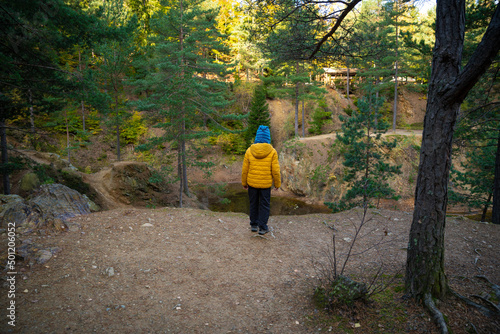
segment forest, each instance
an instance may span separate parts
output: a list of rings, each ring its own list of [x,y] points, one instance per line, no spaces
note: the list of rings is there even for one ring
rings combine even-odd
[[[73,163],[83,173],[96,173],[81,154],[95,143],[107,143],[113,152],[103,152],[98,160],[134,159],[150,164],[158,177],[178,182],[181,206],[183,196],[190,196],[189,168],[211,169],[211,162],[199,158],[205,146],[218,146],[226,155],[242,155],[251,143],[258,124],[271,124],[265,100],[286,99],[293,103],[294,123],[288,124],[287,139],[324,134],[324,125],[332,118],[324,100],[328,89],[338,89],[356,108],[345,109],[341,139],[348,140],[350,125],[354,137],[373,129],[374,133],[407,129],[423,130],[412,224],[406,274],[406,287],[408,294],[423,302],[446,333],[444,321],[433,300],[443,298],[450,291],[443,271],[444,230],[447,203],[461,203],[481,210],[484,218],[492,211],[491,221],[500,225],[500,121],[499,84],[500,12],[498,2],[493,0],[440,0],[430,6],[419,0],[238,1],[166,0],[37,0],[0,1],[0,122],[2,191],[5,195],[11,192],[10,176],[24,167],[15,150],[26,149],[56,153]],[[428,101],[424,123],[405,124],[399,117],[398,97],[402,90],[420,93]],[[379,196],[392,197],[390,189],[372,186],[398,170],[380,162],[372,179],[361,179]],[[367,156],[352,156],[354,166]],[[370,156],[382,161],[384,156]]]

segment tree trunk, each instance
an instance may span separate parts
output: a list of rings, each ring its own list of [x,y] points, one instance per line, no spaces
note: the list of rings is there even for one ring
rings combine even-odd
[[[117,161],[121,161],[121,156],[120,139],[120,127],[118,122],[117,121],[116,128],[116,132],[117,150]]]
[[[34,118],[34,113],[33,100],[32,93],[31,89],[28,89],[28,93],[29,111],[30,124],[31,138],[31,142],[32,146],[36,151],[37,145],[36,134]]]
[[[8,154],[7,139],[6,134],[5,119],[0,119],[0,139],[1,153],[2,157],[1,158],[3,173],[2,172],[4,194],[9,196],[10,192],[10,185],[9,174],[7,166],[8,162]]]
[[[121,161],[121,157],[120,138],[120,124],[118,106],[118,101],[117,96],[115,96],[115,100],[116,118],[116,134],[117,152],[117,161]]]
[[[186,133],[186,123],[185,108],[183,103],[181,109],[181,119],[182,117],[181,126],[180,144],[181,162],[181,168],[179,171],[181,176],[180,181],[181,186],[180,187],[181,194],[180,199],[182,208],[182,191],[189,197],[189,190],[187,180],[187,172],[186,153],[185,149]],[[181,18],[180,16],[181,23],[179,41],[180,39],[180,50],[182,54],[184,47],[184,38],[182,20],[183,22],[183,1],[181,0],[180,2]],[[183,69],[181,69],[181,78],[184,79],[185,74]],[[181,66],[184,66],[184,60],[182,55],[181,62]],[[248,75],[248,68],[247,70],[247,77]]]
[[[64,113],[66,129],[67,141],[67,153],[68,163],[71,163],[71,150],[70,139],[69,126],[69,122],[66,110]]]
[[[304,100],[302,100],[302,137],[305,137],[305,111]]]
[[[348,63],[347,65],[346,63],[347,67],[347,71],[346,88],[346,98],[349,99],[350,91],[350,71]]]
[[[29,104],[30,118],[30,130],[32,134],[32,135],[34,139],[35,134],[35,130],[34,115],[33,101],[32,92],[30,88],[28,91]]]
[[[500,130],[499,133],[499,137],[497,143],[497,149],[495,163],[495,174],[494,178],[493,197],[493,203],[492,222],[495,224],[500,224]]]
[[[395,49],[395,73],[394,77],[395,81],[394,88],[394,93],[393,114],[393,132],[396,132],[397,109],[398,99],[398,25],[399,5],[397,1],[396,2],[396,7],[397,5],[396,12],[395,27],[396,29],[395,34],[396,32],[395,41],[396,42]]]
[[[182,208],[183,206],[183,184],[182,179],[183,181],[182,164],[182,157],[181,146],[180,142],[177,150],[178,150],[177,170],[179,181],[179,207]]]
[[[183,172],[182,165],[182,152],[180,143],[179,142],[178,155],[178,168],[179,188],[179,207],[182,208],[183,206]]]
[[[481,42],[468,63],[461,72],[461,59],[464,37],[465,15],[465,0],[438,0],[436,15],[436,37],[435,48],[433,52],[432,71],[429,87],[417,182],[414,213],[409,238],[406,269],[406,290],[409,295],[424,302],[430,309],[433,298],[442,299],[448,291],[448,284],[444,269],[444,234],[446,215],[448,178],[451,162],[451,148],[454,127],[460,105],[470,90],[489,66],[500,48],[500,14],[499,5]]]
[[[81,104],[82,120],[83,131],[85,132],[86,131],[86,127],[85,110],[84,102],[82,99]]]
[[[300,86],[299,88],[300,83],[298,82],[296,82],[295,87],[295,136],[297,137],[299,136],[298,127],[299,107],[299,100]],[[296,73],[298,77],[299,71],[299,64],[300,63],[296,62]]]
[[[81,103],[82,121],[83,130],[85,133],[86,128],[85,115],[85,111],[84,102],[82,98]],[[80,73],[82,77],[82,82],[83,80],[83,74],[82,61],[81,52],[79,49],[79,67]]]
[[[299,135],[298,128],[299,102],[299,83],[297,82],[295,86],[295,127],[294,125],[295,131],[295,136],[298,137]]]
[[[493,194],[491,191],[488,195],[488,197],[483,209],[481,217],[481,222],[485,222],[486,221],[486,217],[489,206],[492,199]]]
[[[377,76],[375,83],[375,98],[377,102],[379,99],[379,88],[377,87],[379,84],[379,79]],[[378,108],[375,108],[375,115],[374,122],[375,128],[378,128],[378,116],[379,118],[378,112]]]
[[[185,135],[185,130],[186,132],[185,125],[185,120],[183,120],[182,123],[182,130],[181,149],[182,157],[181,155],[182,161],[182,179],[181,181],[183,185],[183,189],[185,194],[189,197],[190,196],[188,184],[187,173],[186,151],[185,142],[186,144]]]

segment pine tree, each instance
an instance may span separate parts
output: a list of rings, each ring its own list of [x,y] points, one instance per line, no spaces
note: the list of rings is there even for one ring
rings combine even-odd
[[[262,84],[256,87],[252,101],[250,107],[250,112],[248,118],[248,125],[245,137],[248,145],[252,143],[255,136],[257,130],[260,125],[270,126],[270,116],[267,102],[266,101],[266,91],[265,86]]]
[[[6,127],[6,122],[11,118],[27,115],[30,119],[30,133],[35,134],[34,117],[42,110],[48,113],[61,108],[61,103],[55,103],[59,98],[79,89],[77,83],[79,79],[64,67],[64,56],[78,43],[91,45],[93,39],[107,32],[107,27],[101,26],[98,18],[88,15],[77,8],[67,5],[64,1],[54,0],[49,2],[37,0],[4,2],[0,4],[1,13],[0,18],[0,41],[0,57],[2,66],[0,66],[0,131],[2,154],[2,165],[0,169],[3,176],[4,192],[8,194],[10,186],[7,174],[12,170],[8,161]]]
[[[391,176],[401,173],[400,166],[395,166],[388,163],[391,149],[396,146],[396,140],[391,142],[382,138],[382,134],[389,128],[389,124],[381,119],[376,120],[378,110],[382,104],[382,99],[373,99],[371,104],[366,97],[358,101],[359,110],[350,117],[339,116],[342,122],[342,132],[337,135],[337,141],[346,147],[343,164],[346,168],[344,179],[350,187],[344,196],[336,203],[324,203],[335,212],[345,210],[360,205],[364,207],[374,204],[372,199],[390,198],[395,199],[394,190],[388,185],[388,180]]]
[[[189,194],[187,171],[188,163],[188,153],[185,145],[192,139],[206,137],[212,133],[203,125],[208,120],[212,126],[221,128],[220,119],[231,117],[227,115],[222,115],[223,108],[229,104],[227,86],[223,80],[227,71],[226,66],[217,55],[227,51],[220,43],[222,37],[215,28],[217,11],[205,8],[202,0],[180,0],[170,2],[150,19],[150,26],[155,35],[151,39],[151,58],[144,64],[149,70],[149,74],[143,79],[136,82],[137,86],[149,95],[138,104],[142,109],[154,112],[160,121],[156,126],[165,130],[163,136],[152,139],[149,144],[153,145],[168,141],[176,142],[178,150],[178,177],[180,181],[179,196],[182,207],[182,193]]]

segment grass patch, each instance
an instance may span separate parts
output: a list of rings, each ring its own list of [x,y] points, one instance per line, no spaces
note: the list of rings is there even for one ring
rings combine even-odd
[[[318,332],[349,333],[402,333],[407,332],[409,319],[410,315],[415,312],[415,308],[412,308],[412,303],[403,300],[404,286],[402,278],[398,278],[396,282],[383,291],[377,294],[372,296],[368,302],[357,302],[350,306],[341,307],[333,309],[323,308],[326,301],[319,298],[321,294],[314,293],[313,302],[316,308],[313,313],[307,317],[308,325],[314,328]],[[421,309],[417,310],[421,313]]]

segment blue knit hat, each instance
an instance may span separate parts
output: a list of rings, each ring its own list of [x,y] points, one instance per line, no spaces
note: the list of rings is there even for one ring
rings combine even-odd
[[[266,143],[270,144],[271,142],[271,138],[270,131],[268,126],[260,125],[256,133],[255,142],[253,143]]]

